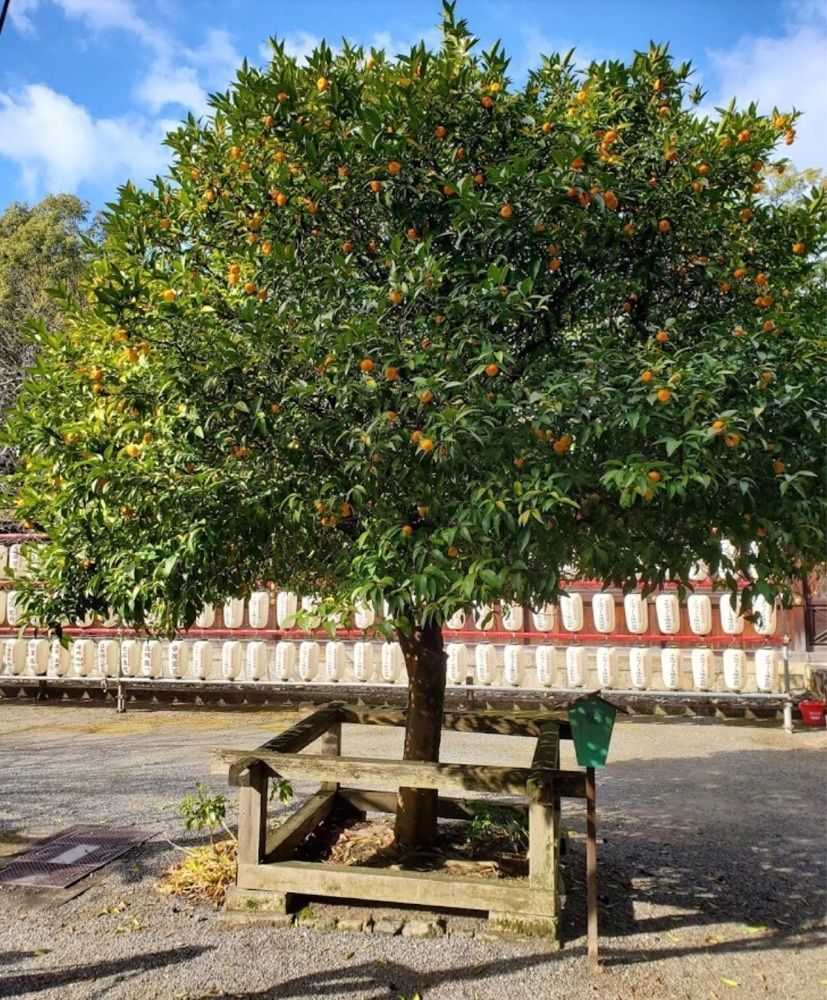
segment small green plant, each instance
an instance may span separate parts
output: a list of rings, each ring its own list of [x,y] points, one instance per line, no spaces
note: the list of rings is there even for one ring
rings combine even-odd
[[[283,804],[287,803],[293,796],[294,792],[292,786],[288,780],[278,777],[270,782],[269,799],[272,801],[275,797]]]
[[[187,794],[179,805],[178,810],[184,821],[184,826],[187,831],[200,831],[208,829],[212,837],[220,826],[231,836],[234,836],[225,823],[228,802],[227,797],[220,793],[213,793],[211,789],[201,782],[197,782],[195,791]]]
[[[526,814],[520,810],[501,806],[477,805],[473,807],[474,816],[469,825],[467,839],[469,844],[477,846],[486,841],[504,838],[514,852],[525,850],[528,844],[528,822]]]

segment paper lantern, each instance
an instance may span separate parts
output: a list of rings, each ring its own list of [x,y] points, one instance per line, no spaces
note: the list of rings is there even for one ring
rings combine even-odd
[[[243,622],[244,614],[244,600],[236,598],[228,598],[223,605],[223,624],[225,629],[236,629],[240,628]]]
[[[664,634],[673,635],[680,630],[680,607],[677,595],[672,593],[663,593],[656,596],[655,605],[659,631]]]
[[[585,685],[587,678],[586,653],[583,646],[569,646],[566,650],[566,674],[568,687],[573,688],[579,688]]]
[[[55,640],[50,643],[49,655],[48,676],[53,677],[62,677],[68,674],[70,667],[70,658],[68,650],[62,646],[59,641]]]
[[[522,606],[517,604],[504,604],[502,607],[502,621],[504,629],[515,632],[523,630],[524,614],[524,610]]]
[[[494,616],[492,607],[489,605],[478,605],[473,608],[474,621],[475,625],[478,630],[491,630],[494,625]]]
[[[371,680],[374,672],[373,645],[368,642],[355,642],[353,648],[353,673],[356,680],[363,683]]]
[[[584,622],[583,613],[583,604],[582,595],[578,593],[568,593],[561,596],[559,604],[560,613],[564,629],[570,632],[578,632],[582,630]]]
[[[284,682],[289,681],[292,677],[295,669],[296,651],[296,646],[294,642],[283,640],[276,643],[275,658],[275,676],[277,681]]]
[[[9,550],[7,546],[0,544],[0,580],[7,576],[9,557]]]
[[[191,648],[186,642],[179,640],[170,641],[167,651],[167,672],[170,677],[176,679],[181,679],[187,676],[189,665]]]
[[[201,629],[206,629],[210,628],[214,625],[215,617],[215,608],[209,605],[204,605],[200,613],[195,620],[195,625]]]
[[[207,680],[211,677],[213,666],[213,651],[211,642],[208,640],[199,640],[194,643],[192,661],[192,671],[195,677],[200,680]]]
[[[8,569],[12,571],[15,576],[18,577],[24,574],[27,568],[27,559],[23,552],[21,543],[14,543],[9,547],[8,564]]]
[[[768,601],[764,596],[758,596],[754,601],[752,610],[756,616],[754,620],[754,629],[757,634],[763,636],[771,636],[775,634],[777,629],[777,616],[776,612],[775,601]]]
[[[755,651],[754,663],[756,684],[760,691],[770,693],[775,689],[778,675],[777,657],[775,651],[769,648],[761,648]]]
[[[370,628],[374,624],[376,616],[375,611],[373,607],[365,604],[361,604],[356,606],[354,617],[355,628],[364,630]]]
[[[241,672],[241,644],[236,640],[224,641],[221,646],[221,673],[224,680],[236,680],[239,676]]]
[[[648,602],[640,593],[631,593],[624,596],[624,614],[627,630],[633,634],[644,634],[648,629]]]
[[[525,647],[521,645],[512,643],[505,646],[503,653],[503,682],[510,686],[517,687],[521,685],[524,677],[524,657]]]
[[[6,591],[7,600],[6,607],[6,618],[10,626],[16,626],[20,624],[21,615],[18,605],[18,597],[17,592],[13,590]]]
[[[613,632],[616,627],[616,615],[614,598],[608,593],[597,593],[592,596],[592,613],[595,629],[598,633],[605,634]]]
[[[119,643],[113,639],[102,639],[96,645],[96,664],[97,672],[100,676],[110,678],[117,677],[119,665]]]
[[[721,594],[719,610],[722,631],[728,635],[740,635],[744,629],[744,619],[741,613],[741,603],[739,599],[734,602],[730,593]]]
[[[709,579],[710,574],[708,564],[702,560],[693,563],[689,572],[689,580],[693,582],[703,582]]]
[[[724,683],[729,690],[740,691],[744,687],[746,675],[746,655],[743,650],[731,648],[723,651],[723,669]]]
[[[344,675],[346,664],[346,654],[345,643],[338,641],[331,641],[326,644],[325,651],[325,677],[328,682],[337,682],[341,680]]]
[[[266,590],[259,590],[253,592],[250,596],[248,604],[248,618],[250,627],[258,630],[267,628],[269,624],[270,614],[270,593]]]
[[[133,639],[128,639],[121,642],[120,655],[120,672],[123,677],[133,677],[138,676],[140,669],[140,659],[141,653],[139,640]]]
[[[711,649],[706,647],[693,648],[690,655],[693,684],[694,689],[705,691],[714,688],[716,675],[714,655]]]
[[[36,638],[28,641],[26,649],[26,665],[25,670],[27,675],[32,676],[41,676],[46,674],[48,669],[48,664],[49,644],[47,639],[43,638]]]
[[[381,648],[380,669],[382,680],[388,683],[395,683],[405,668],[404,656],[399,642],[391,642],[389,643],[384,643]]]
[[[292,620],[298,610],[298,599],[296,594],[290,592],[280,591],[277,595],[276,603],[277,623],[280,629],[292,628],[296,626]]]
[[[661,650],[661,675],[663,686],[668,690],[678,690],[680,687],[681,675],[681,655],[679,649],[672,647],[666,647]]]
[[[9,675],[20,675],[24,673],[26,667],[27,653],[27,645],[26,640],[20,639],[8,639],[3,642],[3,672]]]
[[[0,625],[4,624],[6,620],[6,590],[0,590]]]
[[[141,651],[141,676],[148,678],[157,678],[161,676],[162,668],[162,644],[157,640],[148,640],[143,643]]]
[[[687,598],[687,616],[690,628],[693,634],[700,636],[708,635],[712,628],[712,606],[709,596],[693,594]]]
[[[299,644],[298,663],[298,679],[304,682],[310,682],[314,680],[317,675],[319,670],[320,646],[318,642],[314,641],[304,641]]]
[[[636,646],[629,649],[629,670],[631,687],[642,690],[647,688],[651,685],[652,665],[652,657],[648,648]]]
[[[555,653],[554,647],[550,645],[539,645],[535,647],[535,668],[538,683],[544,687],[549,687],[553,686],[556,674]]]
[[[604,688],[611,688],[617,686],[618,661],[618,656],[616,648],[612,647],[598,647],[596,651],[596,670],[599,685]]]
[[[487,686],[495,683],[497,672],[497,654],[494,646],[487,643],[481,643],[476,645],[475,650],[475,678],[477,683]]]
[[[545,604],[536,611],[532,612],[532,619],[534,627],[537,631],[544,632],[549,632],[554,631],[556,620],[556,609],[554,605],[550,604]]]
[[[254,640],[247,644],[245,655],[246,663],[246,678],[251,681],[259,681],[267,678],[268,658],[268,646],[266,642],[258,640]]]
[[[77,639],[71,644],[70,649],[72,672],[75,677],[85,677],[94,672],[95,657],[94,644],[92,640],[88,639]]]
[[[460,630],[465,626],[466,618],[466,613],[464,609],[461,609],[454,612],[446,621],[446,628],[449,630]]]
[[[454,686],[467,684],[468,664],[467,648],[464,643],[448,643],[446,647],[447,673],[447,683]]]

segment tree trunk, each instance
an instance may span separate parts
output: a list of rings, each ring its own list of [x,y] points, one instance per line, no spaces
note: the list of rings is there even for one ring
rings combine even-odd
[[[408,698],[403,756],[405,760],[438,762],[439,757],[446,678],[446,664],[441,625],[428,624],[422,627],[416,626],[409,637],[399,634],[398,638],[404,654],[408,676]],[[397,842],[406,847],[428,846],[434,843],[437,829],[437,790],[400,788],[398,793],[395,831]]]

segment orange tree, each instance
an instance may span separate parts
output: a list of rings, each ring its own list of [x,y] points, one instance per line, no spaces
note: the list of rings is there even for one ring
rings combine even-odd
[[[687,580],[691,563],[703,558],[733,587],[745,579],[751,592],[777,593],[823,553],[824,496],[817,473],[823,424],[819,393],[821,285],[814,277],[825,240],[822,194],[787,205],[761,199],[765,176],[779,165],[775,145],[794,136],[795,114],[726,108],[715,121],[693,113],[687,66],[675,66],[664,47],[576,72],[567,57],[551,56],[519,87],[511,86],[500,47],[477,56],[466,27],[446,4],[439,51],[418,47],[394,60],[345,45],[337,54],[323,44],[301,67],[274,42],[271,65],[262,71],[244,66],[205,122],[189,120],[167,138],[174,156],[169,174],[146,192],[128,184],[106,214],[106,242],[87,273],[84,308],[66,306],[68,335],[35,334],[45,341],[10,430],[27,457],[18,490],[21,514],[51,537],[26,605],[41,621],[58,624],[109,604],[128,621],[168,631],[191,623],[204,602],[243,594],[264,579],[320,600],[321,615],[365,603],[382,609],[405,654],[409,686],[405,757],[437,760],[445,676],[441,623],[456,610],[502,598],[538,606],[558,596],[563,567],[620,587]],[[435,830],[434,793],[401,790],[396,831],[403,842],[426,842]],[[720,538],[731,539],[737,554],[721,555]]]

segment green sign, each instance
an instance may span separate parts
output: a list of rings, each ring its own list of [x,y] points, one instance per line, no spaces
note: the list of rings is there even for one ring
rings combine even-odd
[[[568,713],[578,765],[588,767],[601,767],[605,766],[617,709],[603,698],[595,698],[582,699],[569,707]]]

